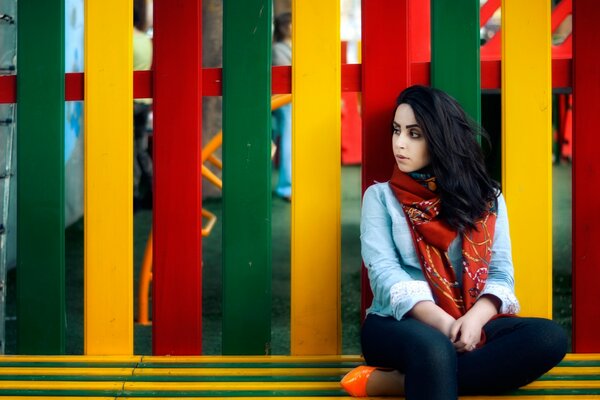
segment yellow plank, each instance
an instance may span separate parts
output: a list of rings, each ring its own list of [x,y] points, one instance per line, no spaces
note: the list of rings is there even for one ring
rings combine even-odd
[[[244,376],[310,376],[316,377],[329,376],[337,376],[344,375],[353,368],[142,368],[137,369],[132,373],[136,376],[194,376],[198,377],[203,376],[227,376],[231,377]],[[4,373],[0,368],[0,374]]]
[[[92,381],[88,382],[70,381],[0,381],[0,390],[66,390],[75,391],[80,390],[103,391],[118,391],[122,389],[123,383],[121,382],[112,382]]]
[[[556,367],[545,374],[549,375],[600,375],[600,367]]]
[[[570,400],[575,399],[579,400],[584,399],[598,399],[598,395],[578,395],[574,396],[558,395],[520,395],[516,396],[510,395],[503,396],[462,396],[458,398],[468,400],[503,400],[501,399],[510,400]]]
[[[133,368],[96,368],[46,367],[0,367],[0,375],[8,375],[41,376],[86,376],[90,377],[99,376],[109,376],[116,377],[133,376]]]
[[[551,164],[551,86],[550,16],[551,2],[544,0],[512,1],[502,0],[502,120],[503,174],[503,187],[508,207],[516,283],[516,293],[522,305],[521,315],[529,316],[552,317],[552,197]]]
[[[138,363],[142,361],[142,356],[82,356],[78,355],[60,356],[46,356],[42,355],[38,356],[22,355],[4,355],[0,357],[0,363],[22,363],[45,362],[52,362],[67,363],[71,362],[82,363]]]
[[[340,270],[341,235],[340,230],[341,201],[340,132],[341,64],[340,45],[340,1],[294,0],[292,4],[293,12],[293,35],[292,104],[293,110],[292,183],[291,308],[291,355],[314,355],[337,354],[341,353]]]
[[[531,389],[596,389],[600,389],[600,381],[590,380],[575,380],[569,381],[557,380],[547,381],[535,381],[528,385],[522,388],[526,390]]]
[[[324,397],[316,396],[311,396],[307,397],[303,396],[294,396],[292,400],[324,400],[347,399],[353,399],[353,397],[347,396],[328,396]],[[289,400],[290,396],[282,397],[267,396],[245,397],[228,397],[228,399],[251,400]],[[153,399],[162,400],[180,400],[180,397],[165,397],[161,396],[159,397],[119,397],[119,400],[149,400]],[[223,397],[185,397],[186,400],[223,400]],[[360,399],[366,400],[373,399],[390,400],[390,397],[364,397]],[[469,400],[474,399],[469,396]],[[530,397],[529,400],[535,400]],[[496,400],[501,398],[495,397]]]
[[[521,396],[505,395],[507,396],[462,396],[458,399],[465,400],[549,400],[567,400],[573,398],[563,395],[539,395],[533,396],[529,395]],[[294,397],[293,400],[324,400],[347,399],[355,399],[349,396],[325,397]],[[228,397],[229,399],[250,400],[278,400],[289,399],[289,397],[275,397],[270,396],[266,397]],[[181,399],[179,398],[164,397],[120,397],[119,399],[125,400],[129,399],[134,400],[143,400],[158,399],[162,400],[173,399]],[[186,397],[186,400],[222,400],[222,397]],[[598,395],[577,395],[576,399],[591,399],[598,400]],[[391,397],[363,397],[364,400],[389,400]],[[405,399],[402,397],[394,397],[394,399]],[[19,397],[19,399],[24,399],[23,397]]]
[[[84,241],[85,251],[84,312],[84,353],[92,355],[133,355],[133,218],[132,214],[133,178],[133,128],[132,25],[133,15],[132,2],[117,0],[85,0],[85,7],[85,177],[84,204],[85,226]]]
[[[600,361],[600,354],[588,353],[570,353],[565,356],[564,361]]]
[[[262,390],[266,391],[281,390],[297,391],[320,390],[338,390],[342,388],[339,382],[124,382],[124,390],[129,391],[207,391],[247,391]]]
[[[563,395],[539,395],[533,396],[529,395],[523,396],[517,396],[507,395],[505,396],[464,396],[458,397],[462,400],[549,400],[566,400],[571,398]],[[322,397],[314,397],[294,397],[294,400],[324,400],[347,399],[354,399],[350,396]],[[266,397],[228,397],[229,399],[248,400],[280,400],[289,399],[289,397],[275,397],[270,396]],[[119,399],[126,400],[146,400],[157,399],[164,400],[173,399],[171,400],[182,399],[179,397],[164,397],[119,397]],[[186,400],[222,400],[222,397],[186,397]],[[577,395],[575,399],[592,399],[597,400],[599,395]],[[391,397],[364,397],[363,400],[389,400]],[[14,397],[15,399],[26,400],[38,399],[41,397]],[[60,397],[45,397],[48,398],[57,399]],[[79,399],[75,397],[70,397],[67,399]],[[94,397],[94,399],[103,399]],[[404,399],[402,398],[394,398],[397,399]]]
[[[26,400],[38,400],[42,399],[63,400],[88,400],[91,398],[87,396],[84,397],[80,396],[2,396],[3,399]],[[99,397],[93,396],[94,400],[114,400],[116,397]]]
[[[225,364],[230,363],[286,363],[327,363],[350,362],[356,362],[360,363],[365,361],[362,357],[357,355],[334,355],[330,356],[167,356],[142,356],[142,362],[147,363],[221,363]]]

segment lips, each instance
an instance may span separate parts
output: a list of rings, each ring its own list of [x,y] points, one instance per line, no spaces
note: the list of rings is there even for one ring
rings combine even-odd
[[[398,159],[405,160],[409,158],[401,155],[396,155],[396,158]]]

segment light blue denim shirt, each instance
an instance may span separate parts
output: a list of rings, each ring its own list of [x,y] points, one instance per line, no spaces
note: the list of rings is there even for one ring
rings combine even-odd
[[[371,306],[366,312],[384,316],[393,316],[399,320],[419,302],[427,300],[435,301],[421,268],[407,220],[400,204],[391,190],[390,185],[386,182],[373,184],[366,191],[363,198],[361,222],[361,247],[362,257],[368,270],[370,284],[374,297]],[[514,272],[512,260],[506,204],[502,194],[498,199],[498,210],[487,282],[481,294],[495,295],[501,302],[501,313],[516,314],[519,310],[519,304],[514,294]],[[448,248],[449,257],[453,266],[462,266],[462,239],[460,234]],[[457,280],[462,286],[462,269],[455,267]]]

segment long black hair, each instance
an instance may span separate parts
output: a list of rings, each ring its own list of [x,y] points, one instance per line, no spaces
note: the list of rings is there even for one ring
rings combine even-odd
[[[397,105],[404,104],[410,105],[427,142],[430,159],[429,169],[436,178],[437,191],[441,199],[440,217],[446,220],[449,225],[460,232],[469,227],[474,227],[474,223],[489,209],[489,203],[495,201],[500,192],[500,185],[489,176],[486,170],[483,153],[477,139],[478,135],[489,140],[487,133],[470,119],[456,100],[441,90],[416,85],[406,88],[397,99]]]
[[[284,12],[275,17],[274,24],[274,42],[279,42],[283,41],[291,35],[290,29],[290,25],[292,21],[292,14],[289,12]]]
[[[134,0],[133,5],[133,24],[139,31],[145,32],[148,27],[147,20],[147,0]]]

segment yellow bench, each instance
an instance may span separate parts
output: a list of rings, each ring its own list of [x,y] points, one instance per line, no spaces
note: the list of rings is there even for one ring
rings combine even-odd
[[[227,397],[240,398],[349,398],[340,387],[339,380],[349,370],[363,362],[359,356],[211,356],[177,357],[135,356],[128,357],[106,356],[20,356],[0,356],[0,396],[27,398],[88,397],[105,398],[153,398],[178,397],[210,399]],[[600,399],[600,354],[569,354],[561,364],[535,382],[521,389],[503,396],[487,396],[463,397],[470,399],[566,399],[571,398]]]

